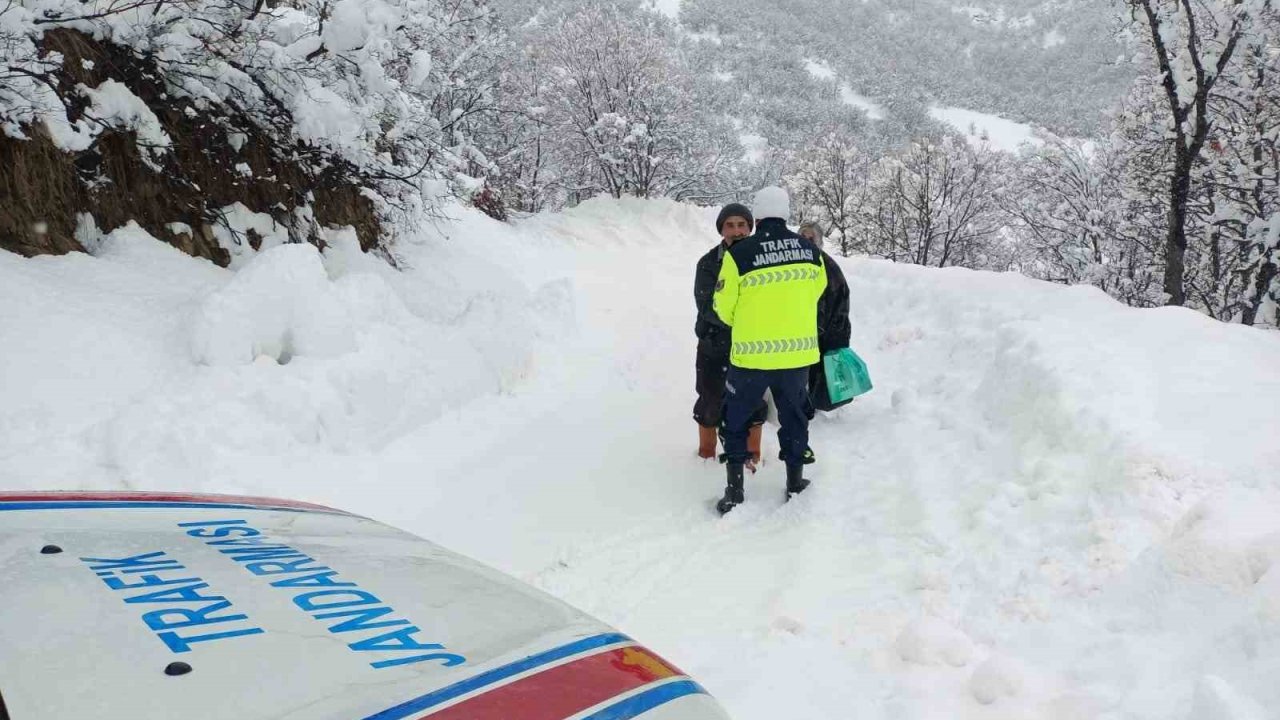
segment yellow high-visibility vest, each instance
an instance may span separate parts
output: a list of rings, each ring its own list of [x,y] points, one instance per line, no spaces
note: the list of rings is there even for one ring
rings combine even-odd
[[[826,270],[821,253],[811,242],[789,231],[780,219],[761,220],[755,234],[733,244],[724,256],[713,300],[716,316],[732,330],[730,363],[736,366],[753,369],[790,369],[810,366],[820,361],[817,337],[817,303],[827,284]]]

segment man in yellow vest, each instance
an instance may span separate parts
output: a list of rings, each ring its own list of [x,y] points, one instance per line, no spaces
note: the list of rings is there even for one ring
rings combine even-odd
[[[828,280],[821,251],[809,240],[789,230],[785,224],[790,212],[789,196],[781,187],[766,187],[755,194],[752,209],[758,221],[753,235],[734,243],[724,254],[712,304],[718,320],[731,329],[730,362],[726,383],[725,424],[725,445],[727,460],[727,488],[716,509],[723,515],[744,501],[743,473],[748,454],[746,442],[751,415],[767,388],[772,391],[781,426],[778,435],[787,476],[787,499],[804,490],[810,482],[803,478],[803,460],[808,444],[807,390],[809,367],[820,361],[818,338],[818,304]]]

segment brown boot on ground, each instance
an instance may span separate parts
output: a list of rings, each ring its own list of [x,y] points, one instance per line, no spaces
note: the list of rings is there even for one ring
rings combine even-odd
[[[716,428],[699,425],[699,441],[698,456],[701,458],[716,458],[717,436]]]
[[[755,472],[756,468],[760,464],[761,454],[762,432],[763,428],[760,424],[750,428],[747,441],[747,449],[751,456],[747,464],[751,472]]]

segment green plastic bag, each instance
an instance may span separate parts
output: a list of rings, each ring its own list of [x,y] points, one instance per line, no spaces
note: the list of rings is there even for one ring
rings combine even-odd
[[[824,352],[823,365],[829,396],[832,404],[842,403],[870,391],[873,387],[865,362],[848,347]]]

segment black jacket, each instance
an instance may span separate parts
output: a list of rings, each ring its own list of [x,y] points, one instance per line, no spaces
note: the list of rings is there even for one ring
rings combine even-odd
[[[840,267],[827,253],[823,252],[823,259],[826,266],[828,285],[819,301],[818,324],[819,349],[823,352],[849,346],[851,330],[849,318],[849,287]],[[809,387],[811,404],[816,410],[830,411],[852,401],[847,400],[838,404],[831,403],[822,362],[810,367]]]
[[[827,273],[827,286],[819,300],[818,315],[818,335],[819,347],[822,352],[849,346],[851,330],[849,315],[850,308],[849,297],[849,287],[841,269],[832,257],[823,250],[822,255]]]
[[[697,353],[716,359],[723,357],[724,363],[728,364],[731,341],[731,330],[723,325],[715,315],[712,301],[722,263],[722,258],[727,249],[722,241],[699,259],[696,268],[694,287],[694,297],[697,310],[697,318],[695,324],[695,333],[699,340]]]

